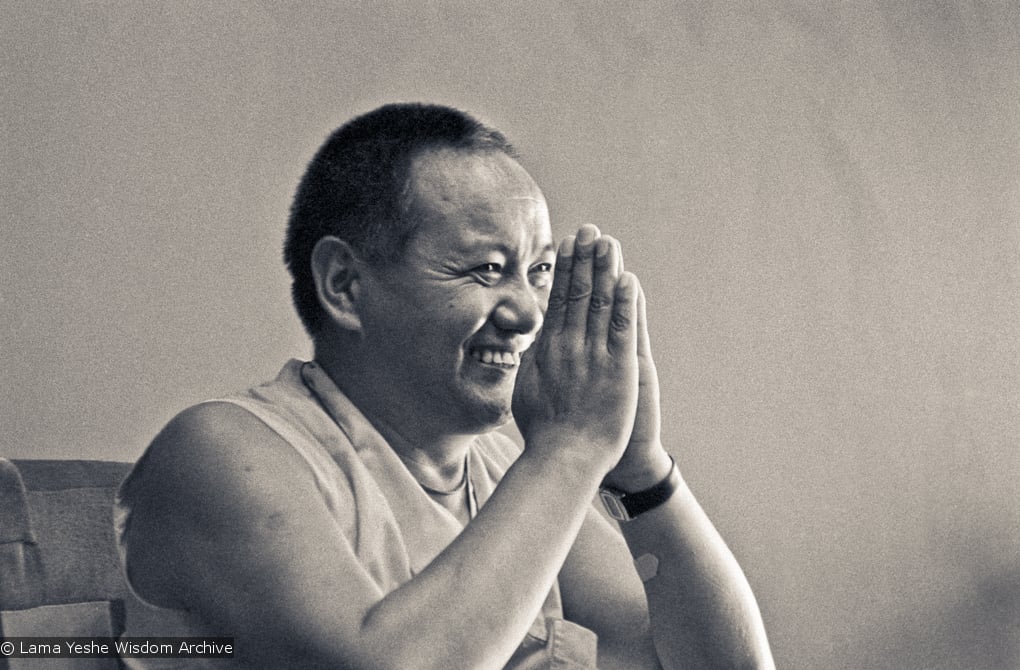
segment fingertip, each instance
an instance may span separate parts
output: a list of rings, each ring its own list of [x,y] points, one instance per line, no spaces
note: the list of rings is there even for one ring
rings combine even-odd
[[[636,316],[635,314],[639,301],[640,287],[636,276],[632,273],[628,272],[624,272],[617,281],[615,295],[615,301],[619,309],[632,316]]]
[[[623,271],[622,249],[618,239],[608,235],[604,235],[598,239],[596,247],[596,257],[600,260],[603,267],[609,268],[613,277],[618,278]]]
[[[569,235],[561,241],[558,250],[558,255],[562,258],[568,258],[573,255],[576,241],[576,237],[573,235]]]
[[[579,246],[588,246],[595,242],[601,235],[600,229],[592,224],[584,224],[578,231],[576,238],[577,244]]]

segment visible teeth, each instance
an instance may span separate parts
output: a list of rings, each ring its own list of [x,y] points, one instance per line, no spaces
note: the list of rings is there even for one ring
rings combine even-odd
[[[513,352],[489,349],[477,349],[472,352],[472,356],[476,359],[488,364],[496,364],[500,365],[513,366],[519,364],[520,355]]]

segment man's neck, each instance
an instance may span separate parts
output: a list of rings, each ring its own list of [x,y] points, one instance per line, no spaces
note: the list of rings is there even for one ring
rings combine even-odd
[[[331,355],[317,346],[314,359],[326,372],[335,384],[383,437],[420,483],[432,488],[443,489],[456,484],[462,477],[467,450],[475,436],[471,434],[452,433],[435,425],[435,417],[423,417],[402,403],[395,402],[391,394],[383,391],[375,376],[339,356]]]

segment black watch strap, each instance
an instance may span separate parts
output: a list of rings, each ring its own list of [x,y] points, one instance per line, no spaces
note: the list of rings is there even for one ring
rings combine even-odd
[[[619,521],[629,521],[641,514],[657,507],[669,499],[679,487],[681,480],[679,470],[671,456],[672,466],[668,475],[661,481],[649,488],[636,492],[630,493],[608,486],[602,486],[599,490],[600,497],[607,512],[611,517]]]

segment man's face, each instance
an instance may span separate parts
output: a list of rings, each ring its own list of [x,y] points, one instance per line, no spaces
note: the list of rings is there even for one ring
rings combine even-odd
[[[375,377],[406,417],[450,433],[476,433],[508,421],[520,354],[531,345],[541,325],[547,304],[555,257],[546,204],[539,188],[519,164],[502,153],[467,153],[444,150],[429,152],[416,159],[412,167],[413,203],[411,214],[420,222],[400,261],[386,268],[369,270],[362,284],[363,347],[379,374]]]

